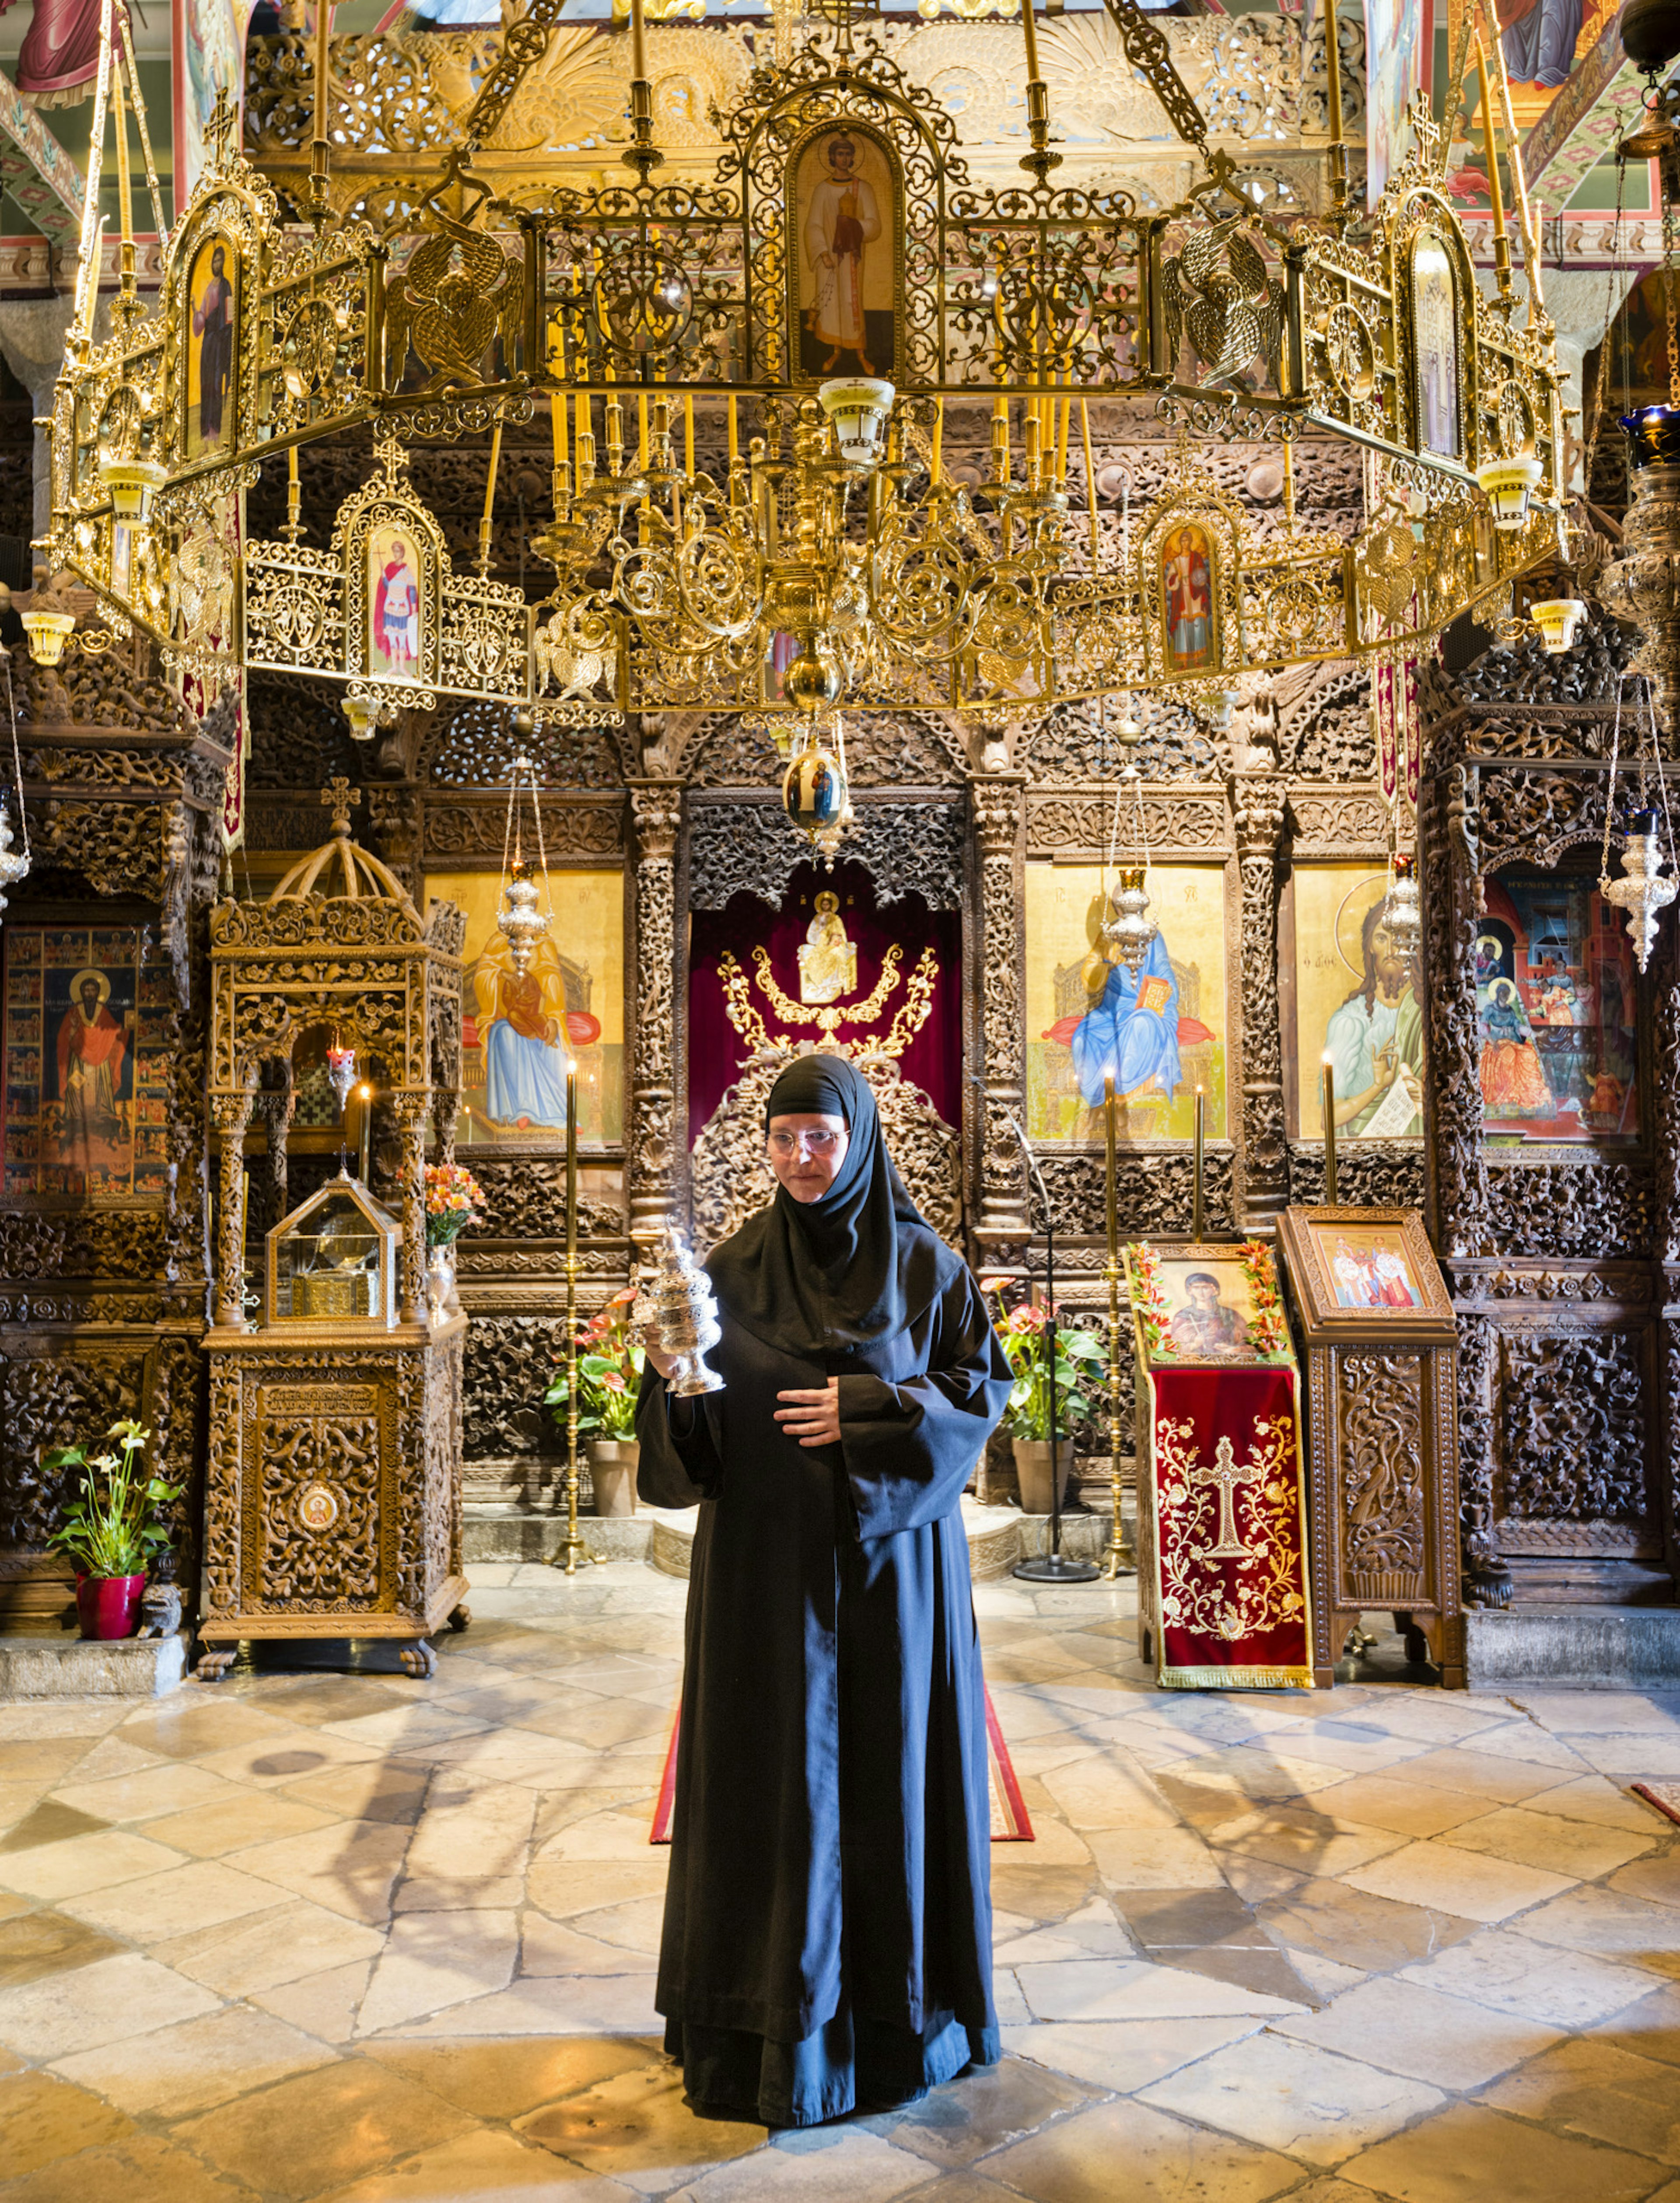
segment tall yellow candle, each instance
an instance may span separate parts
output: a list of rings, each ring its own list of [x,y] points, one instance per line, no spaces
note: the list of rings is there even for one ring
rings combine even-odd
[[[1327,1052],[1322,1058],[1322,1078],[1325,1155],[1325,1204],[1334,1208],[1337,1204],[1337,1170],[1334,1081],[1333,1057]]]
[[[732,466],[738,457],[738,401],[735,394],[730,394],[727,403],[728,457]]]
[[[691,393],[685,393],[683,399],[684,416],[684,471],[686,479],[692,482],[695,474],[695,421],[693,396]]]
[[[932,434],[930,475],[932,481],[937,485],[940,476],[942,456],[944,418],[944,399],[936,399],[936,414]]]

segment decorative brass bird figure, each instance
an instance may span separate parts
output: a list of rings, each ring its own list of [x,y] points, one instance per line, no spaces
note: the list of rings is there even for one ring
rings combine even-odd
[[[1211,384],[1233,377],[1259,356],[1275,376],[1284,313],[1284,289],[1250,239],[1236,225],[1242,217],[1235,215],[1191,233],[1179,253],[1164,265],[1165,310],[1169,342],[1174,359],[1185,331]]]

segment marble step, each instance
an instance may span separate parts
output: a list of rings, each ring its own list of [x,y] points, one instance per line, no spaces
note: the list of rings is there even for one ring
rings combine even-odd
[[[92,1698],[149,1698],[165,1695],[179,1686],[186,1673],[188,1639],[182,1632],[168,1637],[109,1641],[85,1640],[69,1633],[53,1634],[0,1633],[0,1700]]]

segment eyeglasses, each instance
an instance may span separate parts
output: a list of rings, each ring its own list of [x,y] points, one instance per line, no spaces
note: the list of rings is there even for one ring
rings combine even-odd
[[[778,1158],[789,1159],[802,1149],[814,1157],[825,1158],[832,1155],[846,1137],[845,1133],[831,1130],[817,1130],[795,1133],[784,1131],[769,1134],[768,1147]]]

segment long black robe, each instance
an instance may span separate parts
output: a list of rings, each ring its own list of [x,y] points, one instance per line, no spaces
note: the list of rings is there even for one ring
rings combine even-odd
[[[971,1273],[920,1225],[899,1225],[902,1261],[938,1264],[935,1297],[890,1338],[811,1361],[772,1348],[724,1312],[723,1343],[708,1356],[727,1388],[694,1402],[671,1399],[650,1367],[639,1403],[640,1496],[657,1506],[701,1505],[693,1555],[670,1872],[656,2001],[697,2105],[792,2125],[916,2095],[998,2048],[990,1981],[989,1805],[983,1687],[960,1497],[1009,1392],[1009,1373]],[[779,1391],[817,1386],[839,1377],[840,1445],[803,1449],[772,1420]]]

